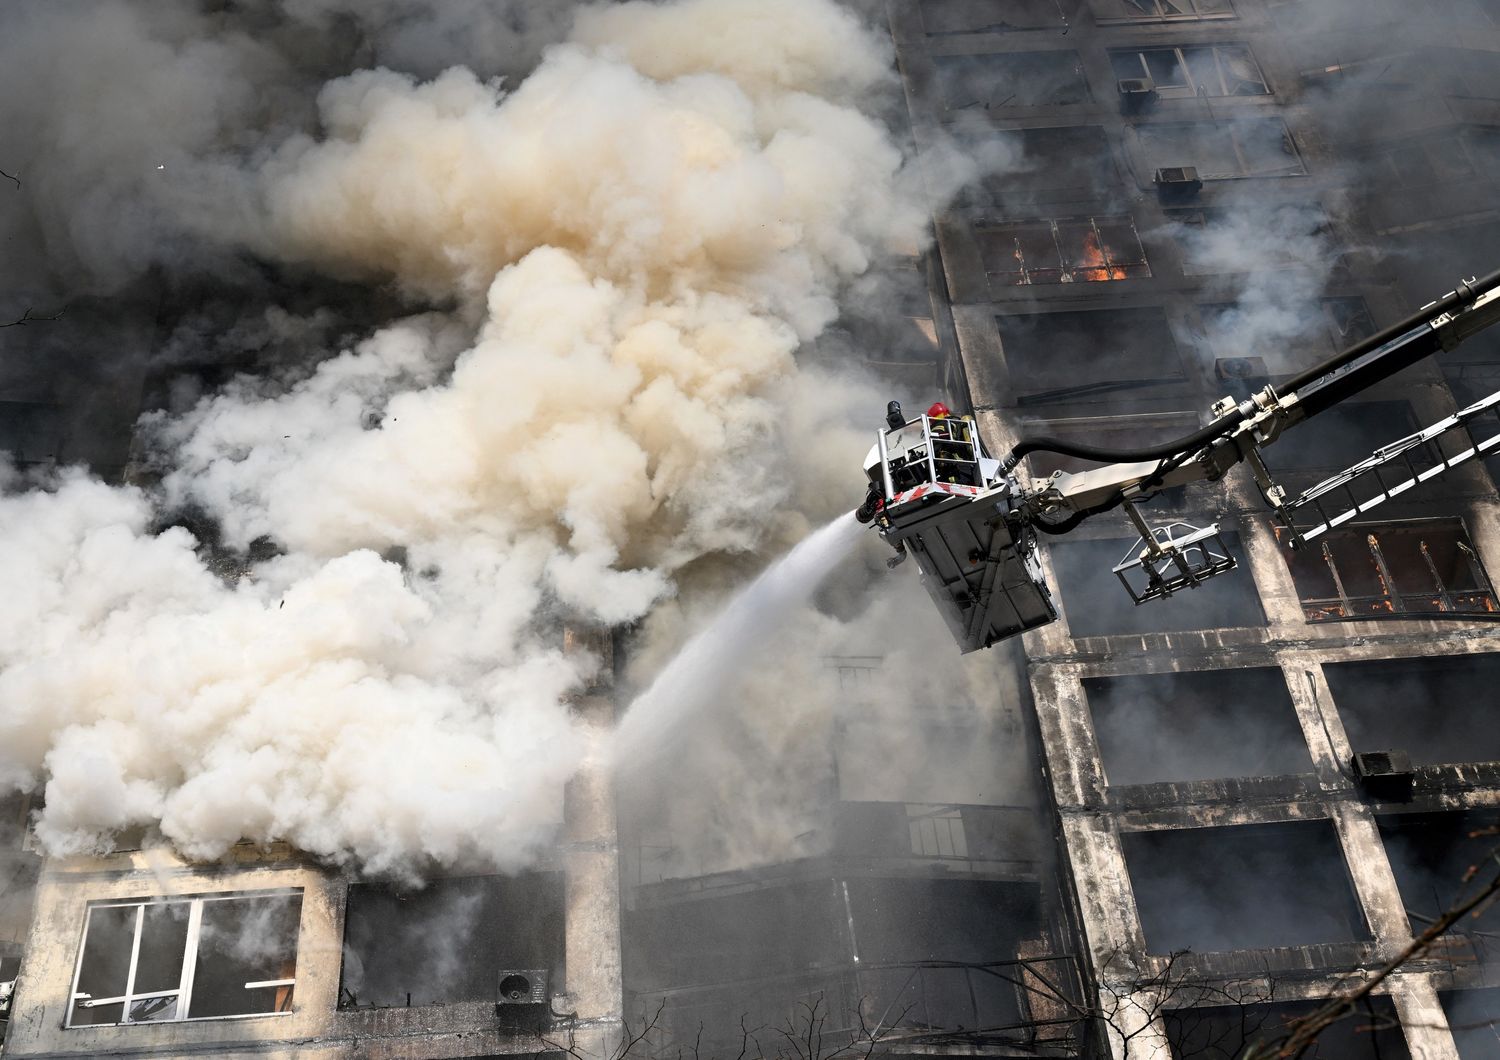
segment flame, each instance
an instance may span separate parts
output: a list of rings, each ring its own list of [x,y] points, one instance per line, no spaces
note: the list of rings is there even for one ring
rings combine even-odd
[[[1084,251],[1081,261],[1082,268],[1074,270],[1077,277],[1089,282],[1120,280],[1127,278],[1125,268],[1111,265],[1100,246],[1097,233],[1091,230],[1084,238]]]

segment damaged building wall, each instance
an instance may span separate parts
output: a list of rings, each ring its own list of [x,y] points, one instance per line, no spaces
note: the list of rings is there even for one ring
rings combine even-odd
[[[1424,7],[1420,20],[1407,5],[1220,0],[1104,0],[1030,6],[918,0],[895,5],[895,25],[917,136],[1006,145],[1022,170],[976,183],[938,221],[939,245],[969,397],[993,452],[1038,433],[1126,448],[1190,433],[1213,401],[1282,380],[1452,289],[1455,279],[1495,269],[1494,102],[1500,23],[1492,5],[1457,0]],[[1270,1028],[1407,943],[1434,903],[1413,898],[1414,863],[1431,880],[1449,871],[1472,814],[1500,802],[1489,708],[1500,536],[1493,479],[1469,466],[1294,555],[1276,536],[1248,474],[1167,492],[1148,505],[1147,522],[1222,523],[1239,569],[1179,597],[1134,608],[1109,571],[1136,541],[1125,518],[1106,514],[1043,549],[1065,620],[1023,638],[1049,782],[1111,1048],[1117,1057],[1234,1056],[1248,1026]],[[1500,347],[1484,336],[1365,393],[1265,450],[1272,472],[1293,495],[1387,443],[1495,390]],[[1332,1031],[1320,1056],[1491,1056],[1458,1012],[1493,1012],[1491,958],[1468,941],[1391,977],[1375,1002],[1391,1023],[1376,1036]],[[1354,773],[1354,753],[1407,752],[1411,772],[1369,784]],[[1021,468],[1042,476],[1078,462],[1034,455]]]

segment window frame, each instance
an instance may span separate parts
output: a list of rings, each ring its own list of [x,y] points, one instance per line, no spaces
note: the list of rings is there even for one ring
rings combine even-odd
[[[1149,258],[1132,216],[1128,214],[1036,218],[976,225],[976,235],[985,240],[998,237],[1009,240],[1019,267],[1013,270],[992,270],[983,249],[980,256],[989,283],[1003,287],[1044,286],[1067,283],[1108,283],[1131,279],[1149,279],[1154,275]],[[1048,233],[1056,257],[1043,262],[1027,261],[1021,241],[1025,235],[1044,231]],[[1112,255],[1119,249],[1115,242],[1106,239],[1104,231],[1128,228],[1139,256],[1135,258],[1116,258]],[[1098,261],[1074,260],[1067,236],[1085,231],[1085,240],[1091,239]],[[1090,277],[1085,274],[1101,272],[1110,275]]]
[[[1135,145],[1149,172],[1176,166],[1190,166],[1197,169],[1199,178],[1205,181],[1270,179],[1283,179],[1309,176],[1309,170],[1290,127],[1281,116],[1260,116],[1251,118],[1220,118],[1204,120],[1178,120],[1143,123],[1132,126],[1135,136]],[[1207,135],[1223,135],[1233,154],[1237,168],[1235,172],[1217,172],[1205,163],[1203,158],[1154,157],[1149,142],[1151,137],[1161,135],[1168,130],[1197,135],[1195,139]],[[1256,171],[1249,162],[1255,157],[1247,149],[1247,136],[1257,125],[1269,129],[1272,122],[1279,126],[1283,148],[1288,160],[1286,165]]]
[[[1152,80],[1159,97],[1164,99],[1205,97],[1212,98],[1254,98],[1273,95],[1269,82],[1249,45],[1237,42],[1224,42],[1215,44],[1161,45],[1114,49],[1110,51],[1111,68],[1117,76],[1144,77]],[[1231,49],[1241,50],[1258,76],[1262,91],[1247,93],[1229,91],[1231,76],[1227,70],[1223,52]],[[1183,78],[1182,85],[1164,85],[1156,80],[1146,57],[1152,53],[1170,53]],[[1194,76],[1194,66],[1188,62],[1188,52],[1209,52],[1212,58],[1214,70],[1219,81],[1219,91],[1204,91],[1208,86],[1199,84]],[[1140,70],[1128,75],[1121,75],[1116,61],[1127,56],[1135,56]]]
[[[1186,13],[1167,13],[1162,10],[1163,0],[1106,0],[1114,8],[1134,8],[1138,13],[1131,13],[1122,10],[1117,13],[1105,13],[1100,10],[1099,0],[1095,0],[1095,18],[1100,24],[1127,23],[1188,22],[1234,19],[1238,17],[1231,0],[1207,0],[1211,3],[1221,3],[1221,9],[1201,11],[1202,0],[1169,0],[1174,3],[1192,9]],[[1149,14],[1145,9],[1147,5],[1155,11]]]
[[[87,904],[64,1020],[64,1029],[77,1029],[290,1016],[294,1013],[297,977],[248,983],[246,989],[291,988],[287,1008],[274,1011],[204,1016],[177,1015],[169,1019],[130,1019],[131,1007],[139,1002],[164,997],[176,997],[178,1013],[190,1013],[197,972],[198,948],[201,940],[203,911],[207,902],[259,899],[296,896],[299,901],[299,922],[296,942],[300,942],[300,903],[304,896],[304,888],[290,887],[246,892],[233,892],[186,896],[154,896],[130,899],[114,899],[91,902]],[[101,998],[79,992],[93,915],[100,909],[135,909],[125,994]],[[139,992],[134,991],[141,950],[145,913],[149,907],[186,904],[189,908],[178,985],[173,989]],[[88,1009],[121,1004],[121,1019],[102,1023],[74,1023],[74,1011],[83,1000],[89,1002]]]

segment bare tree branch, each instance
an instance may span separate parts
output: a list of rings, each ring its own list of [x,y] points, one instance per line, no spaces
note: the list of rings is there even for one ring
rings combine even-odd
[[[38,315],[33,312],[33,308],[28,306],[20,317],[8,323],[0,324],[0,328],[18,326],[23,326],[36,321],[54,321],[60,319],[62,315],[61,311],[51,315]]]
[[[22,186],[19,178],[7,172],[0,170],[0,177],[13,181],[17,189],[18,189]]]

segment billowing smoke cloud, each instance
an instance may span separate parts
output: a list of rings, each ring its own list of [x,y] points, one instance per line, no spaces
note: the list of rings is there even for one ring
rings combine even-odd
[[[285,43],[289,20],[386,19],[365,36],[396,51],[453,23],[395,0],[374,7],[309,2],[210,17],[184,5],[100,4],[109,24],[36,4],[24,10],[22,37],[78,49],[64,74],[27,66],[59,95],[29,126],[28,170],[76,169],[70,181],[26,194],[50,270],[88,290],[115,290],[150,268],[264,260],[370,286],[392,282],[411,301],[456,309],[405,317],[333,356],[316,346],[278,382],[243,379],[180,414],[153,417],[148,434],[158,488],[113,488],[73,472],[0,498],[6,600],[0,606],[0,783],[46,791],[37,833],[51,851],[90,850],[119,829],[146,824],[189,855],[212,858],[240,838],[286,839],[317,856],[404,875],[430,861],[516,867],[552,834],[562,785],[585,750],[565,705],[594,663],[559,651],[558,624],[629,624],[689,584],[721,582],[848,504],[844,483],[863,446],[797,369],[793,353],[836,318],[838,291],[881,256],[924,239],[924,182],[860,101],[881,96],[889,64],[878,38],[831,0],[685,0],[581,10],[570,36],[515,88],[459,67],[427,80],[387,69],[358,70],[324,84],[310,113],[299,91],[350,57]],[[245,576],[221,581],[185,529],[155,532],[160,507],[203,513]],[[289,345],[321,331],[265,312],[251,329]],[[548,33],[514,26],[524,52]],[[150,112],[156,140],[129,140]],[[261,38],[245,33],[257,11],[271,29]],[[956,184],[968,173],[947,165],[940,182]]]

